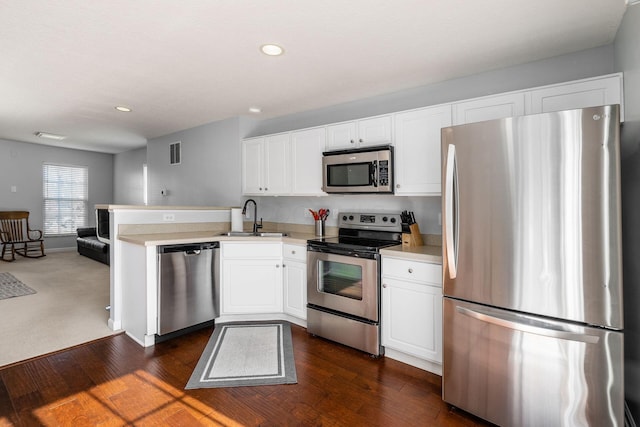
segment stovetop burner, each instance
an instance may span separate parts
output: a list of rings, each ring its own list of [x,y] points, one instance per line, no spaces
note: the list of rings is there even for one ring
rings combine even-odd
[[[401,220],[399,214],[391,213],[341,213],[339,216],[339,235],[336,237],[327,237],[308,240],[308,244],[317,247],[353,250],[372,252],[377,252],[382,248],[393,246],[401,244]]]

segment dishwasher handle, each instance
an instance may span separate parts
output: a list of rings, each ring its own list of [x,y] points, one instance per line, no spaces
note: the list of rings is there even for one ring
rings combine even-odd
[[[200,251],[210,249],[215,249],[219,248],[219,242],[207,242],[203,243],[194,243],[182,244],[166,245],[158,246],[158,253],[161,254],[181,252],[185,252],[187,256],[188,255],[196,255],[200,253]]]

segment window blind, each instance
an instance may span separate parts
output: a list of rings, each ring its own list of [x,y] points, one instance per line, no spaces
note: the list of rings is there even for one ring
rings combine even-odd
[[[87,225],[88,186],[88,167],[48,164],[43,164],[43,186],[44,208],[44,235],[58,235],[75,234],[78,227],[83,227]]]

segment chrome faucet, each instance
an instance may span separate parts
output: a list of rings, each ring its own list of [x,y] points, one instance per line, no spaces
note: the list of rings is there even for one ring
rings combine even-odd
[[[262,217],[260,220],[260,224],[257,223],[257,203],[252,199],[248,199],[243,206],[242,215],[246,215],[247,207],[248,203],[251,202],[254,204],[254,216],[253,229],[253,233],[257,233],[258,229],[260,229],[263,227],[262,222]]]

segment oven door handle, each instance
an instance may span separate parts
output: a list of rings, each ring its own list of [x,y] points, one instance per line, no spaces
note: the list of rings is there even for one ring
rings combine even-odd
[[[308,252],[317,253],[323,253],[332,255],[336,255],[366,259],[377,259],[381,256],[376,253],[366,253],[366,254],[351,250],[347,249],[333,248],[316,247],[308,246]]]

